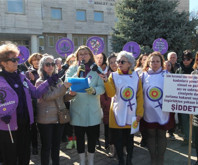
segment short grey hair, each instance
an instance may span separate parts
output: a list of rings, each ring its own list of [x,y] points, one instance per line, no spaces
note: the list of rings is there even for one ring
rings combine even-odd
[[[54,60],[56,64],[58,60],[59,61],[62,63],[62,58],[58,57],[60,58],[57,58]]]
[[[41,59],[39,62],[39,67],[38,72],[39,76],[43,79],[45,78],[44,75],[45,75],[44,66],[46,62],[47,59],[52,59],[54,62],[54,57],[52,55],[46,54],[45,54]],[[57,72],[57,67],[55,64],[54,68],[55,67],[53,74],[57,73],[58,71]]]
[[[122,51],[118,53],[117,57],[117,61],[118,61],[123,57],[127,58],[128,62],[131,64],[131,68],[129,69],[134,70],[135,64],[135,62],[136,64],[135,59],[132,53],[126,51]]]
[[[170,60],[170,57],[173,53],[176,57],[177,59],[177,55],[176,52],[169,52],[167,56],[167,59]]]

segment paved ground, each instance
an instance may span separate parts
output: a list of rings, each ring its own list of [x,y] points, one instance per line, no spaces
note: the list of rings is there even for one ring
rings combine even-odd
[[[168,137],[168,144],[167,149],[165,155],[165,165],[187,165],[188,163],[188,147],[187,145],[183,145],[182,141],[182,137],[177,134],[175,134],[176,140],[170,140]],[[141,138],[139,134],[138,133],[135,137],[135,142],[133,162],[134,165],[148,165],[150,164],[150,160],[149,155],[147,148],[140,147],[139,143],[140,143]],[[117,158],[109,158],[104,148],[104,139],[102,125],[101,128],[101,133],[100,140],[102,145],[102,149],[100,150],[96,150],[95,159],[95,165],[117,165],[118,163],[116,159]],[[66,150],[65,147],[66,143],[62,143],[61,145],[60,156],[60,165],[78,165],[79,159],[77,152],[75,149],[70,150]],[[31,156],[31,160],[30,164],[33,165],[40,165],[40,156]],[[195,149],[193,147],[192,150],[191,163],[192,165],[195,163],[196,157]]]

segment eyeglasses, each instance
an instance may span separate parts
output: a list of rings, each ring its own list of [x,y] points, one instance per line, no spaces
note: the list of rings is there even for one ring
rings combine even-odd
[[[183,58],[183,61],[190,61],[190,58]]]
[[[50,63],[49,62],[44,64],[46,65],[44,66],[48,67],[52,66],[53,68],[55,65],[55,63],[54,62]]]
[[[122,63],[120,64],[124,64],[128,61],[121,60],[116,61],[117,64]]]
[[[7,61],[5,62],[10,61],[14,63],[19,61],[19,58],[11,58],[4,60]]]

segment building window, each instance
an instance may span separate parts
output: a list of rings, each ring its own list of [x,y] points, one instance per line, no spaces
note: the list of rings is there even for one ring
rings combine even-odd
[[[39,36],[38,38],[39,48],[39,52],[40,52],[44,51],[45,47],[44,48],[45,45],[44,36]]]
[[[82,37],[82,41],[83,45],[86,45],[87,39],[87,37]]]
[[[48,47],[54,47],[54,36],[48,36]]]
[[[19,13],[23,14],[24,12],[24,0],[7,0],[7,8],[8,12],[15,13]]]
[[[62,20],[62,9],[60,8],[51,8],[51,19],[56,20]]]
[[[79,21],[86,21],[86,11],[84,10],[77,10],[76,13],[76,20]]]
[[[94,21],[97,22],[104,22],[104,13],[99,11],[94,11]]]

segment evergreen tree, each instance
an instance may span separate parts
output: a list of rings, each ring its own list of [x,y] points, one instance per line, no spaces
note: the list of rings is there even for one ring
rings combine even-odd
[[[124,45],[125,44],[130,41],[134,41],[138,43],[142,48],[148,48],[152,49],[152,45],[154,40],[158,38],[163,38],[167,40],[169,47],[169,51],[176,51],[180,56],[184,49],[192,49],[192,42],[196,36],[196,32],[195,28],[198,24],[198,20],[195,18],[189,21],[189,15],[186,11],[179,12],[175,9],[178,5],[178,1],[158,0],[119,0],[116,5],[116,15],[118,19],[113,30],[112,39],[112,47],[115,52],[121,51]]]

